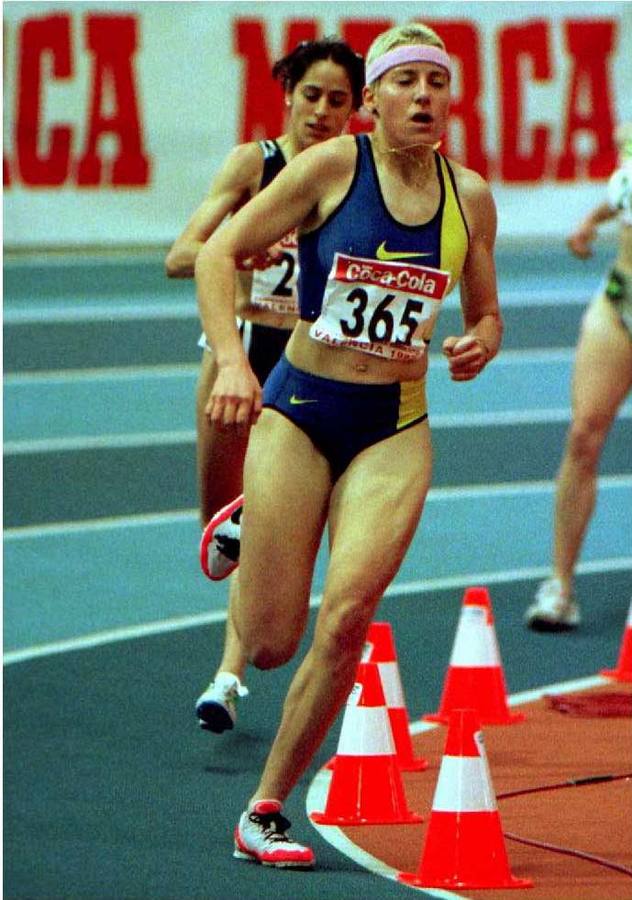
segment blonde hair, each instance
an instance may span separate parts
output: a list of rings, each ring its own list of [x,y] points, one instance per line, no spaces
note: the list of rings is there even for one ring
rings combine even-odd
[[[405,45],[426,44],[445,50],[445,44],[436,32],[428,26],[421,23],[412,22],[393,27],[382,33],[373,41],[367,53],[366,60],[367,68],[373,62],[396,47]]]

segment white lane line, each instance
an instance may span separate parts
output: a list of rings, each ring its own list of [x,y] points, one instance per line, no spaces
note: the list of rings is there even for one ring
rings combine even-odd
[[[174,375],[197,375],[200,366],[195,362],[183,363],[164,365],[138,365],[103,367],[96,368],[40,370],[29,372],[12,372],[4,375],[4,387],[72,382],[76,383],[98,381],[118,381],[135,380],[140,377],[144,378],[167,377]],[[531,366],[555,363],[572,364],[575,357],[575,348],[560,348],[540,349],[531,348],[502,350],[494,362],[494,369]],[[433,350],[430,354],[431,368],[431,375],[437,375],[438,371],[432,367],[443,363],[443,355]]]
[[[398,871],[364,850],[348,838],[341,829],[335,826],[324,826],[316,824],[310,818],[310,823],[329,844],[358,865],[377,875],[397,882]],[[598,674],[545,686],[513,695],[508,698],[508,705],[515,706],[539,700],[545,695],[577,692],[612,682]],[[306,799],[306,811],[309,819],[310,812],[324,810],[332,771],[323,768],[315,776],[308,789]],[[464,896],[448,891],[425,888],[413,888],[419,894],[444,900],[468,900]],[[418,721],[409,726],[412,735],[438,728],[437,724]]]
[[[3,663],[7,665],[56,654],[92,648],[98,646],[183,630],[226,620],[226,610],[222,609],[204,613],[182,616],[98,632],[59,641],[30,646],[5,652],[3,656]],[[393,585],[385,592],[384,597],[404,597],[466,587],[476,584],[510,583],[523,580],[537,580],[548,575],[548,568],[541,567],[501,571],[474,573],[446,578],[438,578],[421,581],[411,581]],[[632,570],[632,556],[581,563],[576,570],[579,575]],[[310,601],[310,608],[319,608],[323,595],[314,595]]]
[[[189,444],[195,442],[195,429],[187,429],[168,431],[160,429],[155,431],[104,433],[93,436],[83,435],[56,438],[11,440],[4,442],[4,456],[16,456],[37,453],[56,453],[82,450],[160,446],[174,444]],[[465,412],[430,415],[431,426],[435,432],[441,429],[483,428],[497,425],[506,427],[547,423],[570,423],[570,407],[546,409],[539,408],[488,412]],[[632,419],[632,402],[628,402],[620,408],[617,417],[618,422]]]
[[[341,853],[361,867],[372,873],[396,882],[399,870],[393,868],[361,848],[347,837],[341,829],[335,826],[318,826],[310,820],[310,824],[318,831],[321,837]],[[331,772],[323,768],[315,776],[308,789],[306,799],[306,810],[309,818],[310,813],[324,809],[331,778]],[[420,889],[398,882],[404,888],[415,890],[418,895],[439,898],[443,900],[468,900],[452,892],[429,888]]]
[[[5,304],[3,318],[5,323],[11,325],[35,325],[74,322],[83,322],[170,319],[199,320],[191,289],[191,302],[187,303],[188,297],[155,301],[148,296],[148,302],[122,302],[122,291],[111,301],[105,295],[100,303],[83,301],[78,297],[75,302],[51,304],[45,306],[11,307]],[[579,282],[569,287],[559,286],[555,288],[532,290],[522,287],[505,289],[502,293],[503,306],[519,308],[526,310],[554,305],[577,310],[585,306],[595,291]],[[149,290],[141,287],[136,292],[149,295]],[[446,309],[455,308],[447,305]]]
[[[176,363],[169,365],[145,366],[141,365],[106,368],[87,368],[79,370],[39,370],[31,372],[9,373],[4,376],[4,387],[37,387],[44,386],[87,383],[90,385],[94,383],[130,382],[137,383],[139,379],[148,381],[187,377],[196,377],[200,368],[197,363]]]
[[[215,610],[217,611],[152,622],[98,632],[75,638],[28,647],[19,650],[9,651],[3,655],[3,664],[7,665],[52,655],[94,648],[100,646],[183,630],[215,622],[226,621],[226,610]]]
[[[454,428],[499,425],[524,425],[544,423],[565,423],[570,421],[570,408],[562,407],[561,408],[508,410],[504,411],[471,413],[447,414],[429,414],[429,420],[433,429],[450,427]],[[624,405],[620,408],[617,418],[621,420],[632,418],[632,402]]]
[[[128,516],[102,517],[93,519],[65,521],[13,527],[4,529],[3,536],[5,542],[39,538],[76,533],[105,531],[152,526],[159,526],[197,521],[198,513],[195,508],[159,513],[146,513]],[[428,500],[434,502],[450,502],[455,499],[464,499],[477,500],[488,496],[512,498],[518,496],[550,494],[554,489],[554,481],[523,481],[492,484],[474,485],[461,485],[436,488],[431,488],[428,494]],[[632,475],[622,474],[599,477],[598,486],[599,491],[632,487]]]
[[[155,526],[174,525],[184,522],[198,522],[198,513],[196,508],[162,513],[149,513],[126,516],[106,517],[100,517],[95,519],[77,520],[25,526],[4,529],[3,536],[5,542],[28,540],[86,532],[91,533],[103,531],[112,531]]]
[[[123,305],[119,302],[109,304],[105,299],[103,303],[82,303],[73,308],[57,306],[37,307],[30,306],[26,309],[9,309],[5,308],[3,318],[5,325],[30,325],[39,326],[44,323],[52,325],[57,324],[87,322],[117,322],[138,320],[143,322],[148,320],[177,319],[199,321],[192,294],[192,301],[189,308],[185,302],[137,303]]]
[[[5,441],[4,446],[4,457],[11,456],[20,456],[34,454],[55,453],[101,449],[107,449],[140,447],[145,448],[177,444],[191,444],[195,442],[195,430],[161,431],[153,432],[124,433],[120,434],[110,433],[100,434],[96,436],[82,436],[46,439]]]

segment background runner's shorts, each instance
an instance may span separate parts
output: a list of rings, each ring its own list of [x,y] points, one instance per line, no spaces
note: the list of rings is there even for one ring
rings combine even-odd
[[[283,352],[291,334],[291,330],[271,327],[240,319],[239,328],[245,350],[255,375],[262,386]],[[212,352],[207,340],[203,332],[198,341],[198,346],[205,350]]]

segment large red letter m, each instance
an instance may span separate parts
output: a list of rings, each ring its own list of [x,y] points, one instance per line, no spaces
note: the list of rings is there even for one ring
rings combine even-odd
[[[234,48],[236,53],[244,59],[245,68],[242,116],[239,139],[240,142],[276,137],[283,132],[284,122],[283,94],[279,90],[276,102],[270,89],[271,81],[271,70],[274,62],[268,51],[263,19],[237,19],[234,24]],[[298,20],[289,22],[286,29],[284,54],[291,52],[300,41],[317,39],[316,23],[312,20]]]

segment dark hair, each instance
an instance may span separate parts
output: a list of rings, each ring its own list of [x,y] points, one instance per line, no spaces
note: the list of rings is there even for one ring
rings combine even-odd
[[[355,53],[347,43],[335,37],[328,37],[321,40],[301,42],[291,53],[276,62],[271,70],[273,78],[280,81],[286,91],[291,92],[313,63],[329,59],[346,70],[351,84],[353,109],[358,109],[362,104],[362,91],[365,79],[364,58],[359,54]]]

